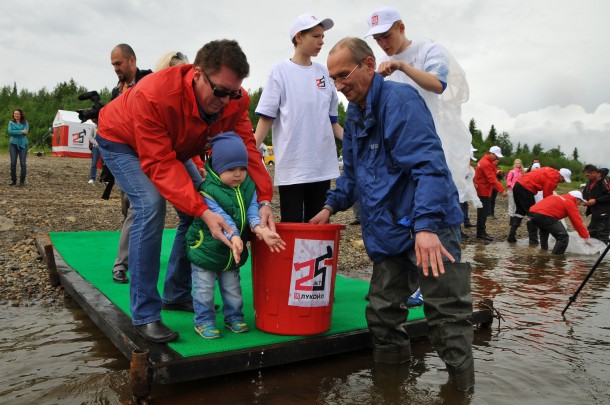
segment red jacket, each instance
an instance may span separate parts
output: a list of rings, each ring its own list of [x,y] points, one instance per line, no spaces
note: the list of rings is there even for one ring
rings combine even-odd
[[[497,166],[491,159],[490,154],[485,154],[478,163],[475,171],[474,182],[478,196],[485,197],[490,197],[494,188],[499,192],[503,192],[504,188],[498,180],[496,176]]]
[[[563,195],[552,195],[533,205],[530,209],[530,213],[536,213],[552,217],[559,220],[568,216],[574,228],[582,238],[589,238],[589,234],[585,226],[577,205],[577,199],[568,193]],[[543,170],[541,168],[535,171]]]
[[[552,195],[558,184],[561,176],[558,170],[550,167],[542,167],[542,168],[528,172],[520,179],[517,182],[534,194],[536,194],[540,191],[543,191],[543,198],[546,198]]]
[[[179,210],[192,216],[199,217],[207,208],[192,182],[183,164],[193,157],[204,153],[211,137],[227,131],[235,131],[243,140],[248,152],[248,173],[255,182],[259,201],[272,199],[273,189],[271,179],[262,161],[262,157],[256,146],[248,113],[249,97],[242,87],[243,97],[237,100],[231,100],[223,109],[218,119],[209,125],[201,118],[192,86],[194,72],[191,65],[168,68],[145,77],[135,86],[100,110],[98,131],[101,136],[110,141],[127,144],[135,150],[139,157],[142,169],[155,185],[161,195]]]

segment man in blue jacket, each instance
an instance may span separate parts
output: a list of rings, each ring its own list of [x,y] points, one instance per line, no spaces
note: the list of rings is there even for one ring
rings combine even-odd
[[[310,223],[327,223],[333,213],[348,209],[357,199],[360,204],[362,231],[367,252],[374,264],[365,317],[373,339],[375,361],[381,363],[403,363],[410,360],[410,340],[402,326],[406,321],[408,310],[404,304],[404,297],[409,296],[420,286],[424,297],[424,309],[429,327],[429,335],[441,359],[446,363],[451,380],[459,390],[468,391],[474,386],[474,365],[471,347],[473,333],[471,320],[470,265],[460,262],[460,225],[463,219],[456,187],[447,166],[439,137],[436,133],[431,114],[416,90],[409,85],[384,80],[375,70],[376,64],[373,52],[363,39],[345,37],[330,52],[326,65],[337,89],[349,100],[343,143],[344,171],[337,180],[335,189],[328,192],[326,206]]]

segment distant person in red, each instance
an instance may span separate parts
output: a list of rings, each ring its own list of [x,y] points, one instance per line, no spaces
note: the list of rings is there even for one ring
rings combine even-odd
[[[587,239],[591,236],[585,227],[583,220],[578,209],[578,204],[582,204],[586,203],[580,191],[571,191],[563,195],[553,195],[535,204],[531,207],[528,215],[533,223],[540,229],[540,245],[542,250],[548,250],[548,238],[550,233],[557,240],[551,254],[558,255],[565,253],[569,242],[569,236],[565,227],[560,221],[568,216],[574,228],[583,239]]]
[[[551,196],[559,183],[565,182],[570,183],[571,170],[563,167],[559,170],[549,167],[544,167],[529,172],[516,182],[513,188],[513,195],[515,200],[516,210],[514,215],[510,220],[510,229],[508,237],[508,241],[516,242],[516,233],[518,228],[521,224],[522,219],[527,216],[529,210],[535,203],[535,196],[539,191],[543,191],[543,199]],[[528,229],[529,243],[535,245],[539,244],[536,226],[532,223],[528,222]]]
[[[500,147],[496,146],[492,146],[479,162],[475,171],[474,184],[477,191],[477,195],[482,203],[482,207],[477,209],[477,232],[476,237],[485,241],[493,241],[493,239],[486,231],[486,221],[490,211],[492,188],[501,193],[503,197],[507,197],[507,192],[503,186],[499,181],[496,174],[498,169],[496,162],[503,157]]]

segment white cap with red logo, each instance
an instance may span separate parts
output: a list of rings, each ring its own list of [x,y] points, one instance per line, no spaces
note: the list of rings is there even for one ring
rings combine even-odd
[[[367,20],[369,26],[369,30],[365,36],[366,37],[373,35],[387,32],[392,26],[395,22],[401,20],[401,18],[397,10],[393,8],[387,7],[382,7],[371,14]]]

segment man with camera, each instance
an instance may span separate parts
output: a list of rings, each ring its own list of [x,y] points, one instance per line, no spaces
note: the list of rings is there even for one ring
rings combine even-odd
[[[160,256],[167,200],[184,215],[201,218],[212,232],[213,237],[230,246],[232,245],[222,231],[233,232],[225,220],[206,206],[196,188],[201,180],[191,158],[206,153],[210,137],[232,130],[241,137],[248,150],[248,173],[255,182],[262,225],[275,229],[270,203],[273,193],[273,186],[257,149],[247,109],[250,99],[241,85],[249,73],[249,65],[245,55],[236,41],[220,40],[205,44],[198,52],[193,65],[176,66],[157,72],[107,105],[100,111],[98,139],[101,154],[122,190],[128,195],[135,212],[129,239],[130,307],[136,331],[147,340],[160,343],[170,342],[178,338],[178,334],[166,326],[161,319],[161,307],[192,307],[191,284],[191,270],[187,260],[181,260],[167,270],[162,301],[157,288],[160,266]],[[180,221],[173,247],[186,254],[185,232],[188,222]]]
[[[152,70],[140,70],[137,66],[135,53],[131,46],[124,44],[119,44],[112,49],[110,57],[112,65],[119,80],[116,86],[112,91],[112,101],[128,89],[136,84],[141,79],[152,72]],[[112,272],[114,282],[122,284],[130,282],[126,274],[128,267],[128,262],[129,240],[130,228],[133,221],[134,210],[130,205],[126,194],[121,191],[121,207],[124,218],[119,241],[119,245],[117,255]],[[114,183],[114,178],[111,178],[105,191],[103,196],[109,197],[110,191]]]

